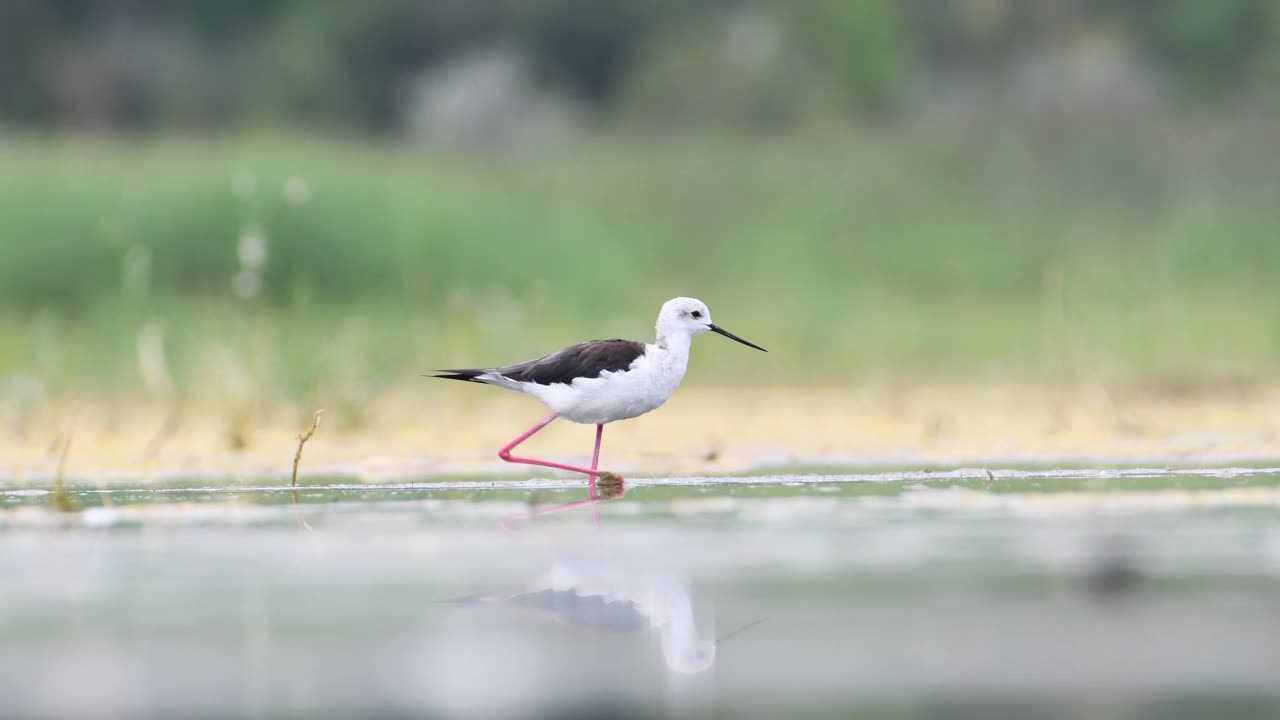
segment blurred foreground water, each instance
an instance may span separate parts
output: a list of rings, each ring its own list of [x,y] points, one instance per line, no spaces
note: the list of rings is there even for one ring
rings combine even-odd
[[[49,486],[8,485],[0,494],[0,680],[4,717],[370,717],[831,716],[850,717],[1184,717],[1275,716],[1280,710],[1280,477],[1278,469],[1222,468],[904,473],[635,480],[621,498],[596,503],[572,480],[499,480],[301,487],[248,486],[71,487],[70,499],[86,509],[68,514],[48,510]]]

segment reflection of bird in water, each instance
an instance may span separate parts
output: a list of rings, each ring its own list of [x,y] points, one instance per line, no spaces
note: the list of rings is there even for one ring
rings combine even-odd
[[[1116,597],[1138,589],[1145,578],[1139,562],[1137,542],[1132,538],[1125,536],[1109,536],[1101,542],[1086,575],[1086,585],[1100,597]]]
[[[549,571],[532,583],[525,592],[506,597],[470,597],[466,601],[515,607],[536,612],[570,625],[614,632],[648,631],[657,635],[666,666],[677,673],[696,673],[711,668],[716,658],[716,640],[698,635],[689,585],[671,573],[638,571],[631,567],[588,566],[556,561]]]

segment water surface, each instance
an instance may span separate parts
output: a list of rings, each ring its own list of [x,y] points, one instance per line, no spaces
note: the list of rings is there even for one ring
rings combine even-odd
[[[916,716],[921,714],[1157,716],[1172,708],[1275,710],[1280,671],[1280,469],[1244,468],[1154,468],[769,473],[751,476],[632,479],[623,497],[593,503],[579,480],[464,477],[383,485],[322,480],[294,490],[285,484],[189,482],[67,489],[81,512],[50,511],[51,486],[0,486],[0,677],[6,678],[6,713],[21,716],[249,715],[261,717],[407,715],[536,717],[624,709],[640,717],[675,714]]]

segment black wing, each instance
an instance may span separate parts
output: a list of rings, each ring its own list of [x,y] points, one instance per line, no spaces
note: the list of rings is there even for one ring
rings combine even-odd
[[[545,385],[560,383],[567,384],[578,378],[594,378],[607,371],[620,371],[628,369],[635,360],[645,353],[645,345],[639,342],[619,339],[612,339],[579,343],[538,359],[494,369],[456,369],[439,371],[446,374],[434,376],[439,378],[481,382],[479,376],[488,373],[496,373],[516,381]]]
[[[644,343],[619,339],[586,342],[574,345],[539,359],[497,369],[499,374],[517,381],[546,385],[560,383],[569,384],[577,378],[594,378],[607,371],[622,371],[628,369],[634,361],[645,352]]]

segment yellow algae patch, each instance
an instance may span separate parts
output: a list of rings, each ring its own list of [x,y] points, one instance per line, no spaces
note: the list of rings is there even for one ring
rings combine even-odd
[[[684,387],[664,406],[643,417],[607,426],[600,464],[628,475],[731,473],[763,465],[801,464],[922,466],[1076,461],[1101,464],[1120,462],[1170,463],[1280,458],[1280,383],[1194,392],[1165,388],[1108,388],[1098,384],[1065,386],[1001,383],[997,384],[915,384],[815,387]],[[246,423],[230,408],[181,411],[158,405],[117,406],[80,401],[45,406],[22,434],[0,434],[0,478],[48,482],[57,471],[60,447],[57,441],[70,413],[77,412],[76,438],[68,465],[68,480],[108,482],[179,476],[288,482],[300,428],[310,419],[310,409],[280,406],[261,409]],[[368,481],[458,473],[530,474],[536,471],[499,462],[495,451],[547,412],[534,399],[494,389],[414,383],[368,400],[360,409],[358,424],[337,416],[308,445],[303,475],[337,474]],[[528,454],[569,462],[589,462],[594,428],[560,421],[528,441]]]

